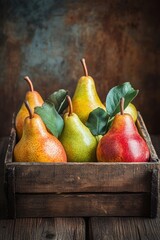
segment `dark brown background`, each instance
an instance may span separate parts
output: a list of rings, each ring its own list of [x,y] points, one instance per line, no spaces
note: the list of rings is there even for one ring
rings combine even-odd
[[[1,0],[0,3],[0,136],[4,136],[9,134],[11,123],[12,113],[18,110],[28,89],[27,85],[23,78],[27,74],[33,80],[35,89],[40,92],[43,98],[45,98],[54,91],[60,88],[68,89],[71,95],[73,94],[77,81],[83,72],[79,59],[85,57],[87,62],[90,75],[94,77],[99,95],[104,102],[108,90],[112,87],[126,81],[130,81],[134,88],[139,89],[140,92],[134,102],[138,109],[142,114],[148,129],[150,133],[160,133],[160,52],[160,11],[158,1],[134,0],[97,0],[81,1],[63,0],[59,1],[53,0],[34,0],[30,1],[24,0]]]

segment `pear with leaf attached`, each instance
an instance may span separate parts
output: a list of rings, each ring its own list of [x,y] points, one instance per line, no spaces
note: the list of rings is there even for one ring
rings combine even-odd
[[[102,103],[98,95],[96,90],[95,83],[92,77],[88,75],[88,72],[87,67],[84,59],[81,60],[82,64],[83,68],[84,68],[85,76],[83,76],[79,79],[72,101],[74,113],[76,113],[82,122],[85,123],[87,120],[90,112],[99,107],[105,110],[106,109],[104,105]]]
[[[41,118],[38,114],[33,113],[32,109],[30,108],[29,103],[25,101],[24,104],[27,110],[29,116],[25,118],[23,128],[23,132],[22,136],[20,140],[16,145],[14,149],[14,160],[17,162],[67,162],[67,159],[65,151],[62,145],[58,139],[54,136],[48,132]]]
[[[32,111],[34,111],[34,107],[38,106],[42,106],[43,102],[44,102],[42,98],[38,92],[34,90],[33,85],[31,81],[27,75],[24,79],[26,80],[29,85],[30,89],[31,90],[27,92],[25,98],[26,102],[27,100],[29,104]],[[28,115],[28,112],[26,108],[24,103],[23,103],[19,111],[16,116],[15,122],[16,132],[17,130],[18,139],[20,139],[22,135],[23,130],[23,126],[24,120]]]
[[[121,101],[121,113],[116,115],[109,130],[101,139],[97,147],[97,160],[100,162],[145,162],[149,161],[149,156],[150,156],[148,147],[145,141],[140,135],[133,120],[133,119],[130,114],[124,113],[124,98],[122,98]]]
[[[68,111],[64,116],[64,128],[61,135],[59,139],[64,147],[65,150],[67,155],[67,160],[70,162],[89,162],[96,161],[96,153],[97,141],[90,131],[81,121],[77,115],[73,112],[72,103],[70,98],[67,94],[67,99],[69,103],[69,106]]]

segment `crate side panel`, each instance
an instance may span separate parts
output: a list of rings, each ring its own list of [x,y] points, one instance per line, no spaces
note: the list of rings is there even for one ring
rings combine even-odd
[[[46,193],[61,192],[150,192],[151,186],[151,175],[152,169],[156,168],[160,165],[154,164],[106,164],[95,163],[91,164],[66,164],[40,165],[16,165],[16,192],[23,193],[35,193],[42,192]]]
[[[157,154],[153,145],[149,134],[145,124],[142,117],[140,113],[138,111],[138,116],[136,124],[139,131],[139,132],[146,142],[148,146],[150,153],[150,161],[153,162],[159,162],[159,160]]]
[[[16,199],[16,207],[17,217],[52,217],[87,216],[149,216],[149,194],[134,194],[58,194],[26,194],[17,194]]]
[[[8,146],[7,149],[5,159],[5,164],[12,163],[13,161],[13,154],[14,148],[16,141],[16,131],[12,126],[11,132],[9,138]]]

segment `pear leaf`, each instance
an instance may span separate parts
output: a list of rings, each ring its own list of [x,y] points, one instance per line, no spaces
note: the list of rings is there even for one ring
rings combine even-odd
[[[106,99],[106,105],[107,111],[110,117],[111,117],[115,116],[119,111],[120,113],[120,100],[123,96],[125,100],[124,103],[124,110],[128,105],[137,95],[139,91],[134,89],[129,82],[126,82],[122,84],[114,87],[108,92]]]
[[[60,90],[56,91],[49,96],[45,102],[49,103],[51,105],[55,106],[55,108],[59,114],[62,114],[65,109],[67,108],[68,104],[66,97],[66,96],[68,93],[69,92],[63,89],[58,89]]]
[[[107,124],[109,117],[106,111],[103,109],[99,107],[95,109],[91,112],[90,113],[88,119],[86,123],[86,126],[90,129],[91,133],[95,136],[100,135],[104,135],[106,133],[107,129]]]
[[[63,130],[64,122],[62,118],[58,112],[57,111],[54,105],[50,104],[51,103],[44,102],[44,104],[40,107],[36,107],[34,108],[35,112],[36,113],[41,117],[45,125],[49,132],[51,132],[54,136],[58,138],[61,134],[62,130]]]

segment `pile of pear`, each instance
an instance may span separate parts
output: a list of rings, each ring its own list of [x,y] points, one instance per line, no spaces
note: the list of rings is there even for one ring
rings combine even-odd
[[[34,91],[32,82],[28,77],[24,77],[30,87],[30,91],[26,93],[25,100],[16,117],[15,125],[17,133],[18,141],[14,149],[14,160],[18,162],[49,162],[53,163],[58,162],[101,162],[145,162],[149,161],[150,153],[147,145],[144,139],[140,135],[135,124],[137,117],[137,111],[134,105],[130,103],[124,111],[124,99],[121,100],[121,112],[115,116],[109,130],[100,140],[94,136],[92,134],[85,124],[91,111],[99,107],[106,110],[106,108],[98,96],[93,78],[88,75],[88,71],[86,66],[85,59],[81,60],[85,75],[80,78],[77,84],[75,92],[72,100],[67,94],[68,107],[63,116],[64,122],[64,127],[60,136],[59,139],[54,136],[47,129],[40,116],[33,111],[36,106],[42,106],[44,101],[38,92]]]

